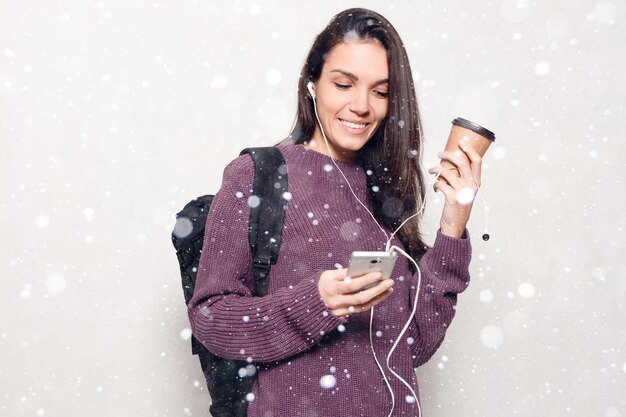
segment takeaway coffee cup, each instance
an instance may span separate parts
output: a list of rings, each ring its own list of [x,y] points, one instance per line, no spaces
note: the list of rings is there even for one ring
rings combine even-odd
[[[455,118],[452,122],[452,127],[445,147],[445,151],[459,152],[462,155],[466,155],[459,149],[459,142],[463,142],[476,151],[482,157],[485,153],[490,145],[495,141],[495,134],[489,130],[477,124],[462,118]],[[444,169],[452,169],[458,175],[458,171],[455,166],[447,161],[441,161],[441,164]]]

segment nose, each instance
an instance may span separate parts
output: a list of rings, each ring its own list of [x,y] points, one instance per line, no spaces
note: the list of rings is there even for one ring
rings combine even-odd
[[[350,104],[349,109],[356,114],[361,116],[367,114],[369,111],[370,106],[369,99],[369,91],[362,89],[356,89],[355,87],[353,96]]]

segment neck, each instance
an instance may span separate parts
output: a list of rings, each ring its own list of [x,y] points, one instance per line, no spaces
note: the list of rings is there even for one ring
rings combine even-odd
[[[331,157],[340,161],[354,163],[356,160],[356,152],[337,148],[328,140],[328,146],[318,125],[312,137],[309,141],[304,142],[303,145],[307,148]]]

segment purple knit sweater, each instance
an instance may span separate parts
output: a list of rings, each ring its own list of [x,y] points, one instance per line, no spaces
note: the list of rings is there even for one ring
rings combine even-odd
[[[225,358],[254,361],[261,364],[248,408],[249,417],[344,416],[387,416],[391,408],[391,396],[376,365],[370,346],[369,331],[370,312],[356,313],[345,319],[331,315],[320,298],[317,286],[320,274],[325,270],[346,267],[352,251],[384,251],[385,237],[368,213],[358,203],[328,156],[294,144],[281,144],[280,148],[287,162],[290,199],[284,222],[283,239],[278,261],[271,269],[268,296],[252,297],[253,276],[248,238],[249,198],[254,172],[253,163],[249,155],[240,156],[226,167],[221,188],[214,199],[208,221],[194,296],[189,305],[189,316],[194,335],[212,352]],[[416,316],[391,357],[391,367],[417,390],[414,368],[426,362],[438,348],[453,317],[457,294],[467,287],[469,280],[468,267],[471,255],[470,239],[457,239],[438,233],[434,245],[421,259],[422,281]],[[386,356],[411,312],[418,275],[410,272],[408,260],[400,255],[393,271],[394,291],[388,299],[374,308],[373,338],[374,348],[393,389],[395,397],[394,416],[417,416],[417,404],[406,400],[411,392],[388,371],[384,364]],[[365,172],[358,164],[337,161],[361,201],[368,205]],[[394,244],[402,247],[400,240],[394,237]]]

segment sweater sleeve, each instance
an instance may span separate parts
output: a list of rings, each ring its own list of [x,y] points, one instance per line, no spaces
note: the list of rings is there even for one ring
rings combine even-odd
[[[471,245],[468,232],[465,233],[466,238],[453,238],[438,231],[433,248],[424,255],[419,263],[421,274],[421,285],[417,309],[414,319],[415,328],[411,325],[415,342],[412,346],[414,359],[414,366],[418,367],[427,362],[437,350],[443,341],[446,332],[455,314],[457,295],[466,289],[469,283],[469,265],[471,258]],[[412,289],[417,288],[420,273],[416,272],[413,276]],[[411,307],[414,301],[414,291],[411,291]]]
[[[248,239],[249,201],[254,205],[254,199],[250,199],[254,173],[254,165],[249,155],[243,155],[232,162],[225,168],[222,187],[214,199],[207,219],[206,230],[194,294],[188,306],[188,314],[194,336],[216,355],[229,359],[269,362],[288,358],[310,348],[319,342],[323,336],[345,321],[330,314],[321,299],[317,288],[319,276],[312,276],[301,279],[295,285],[274,290],[264,297],[253,297],[252,257]]]

